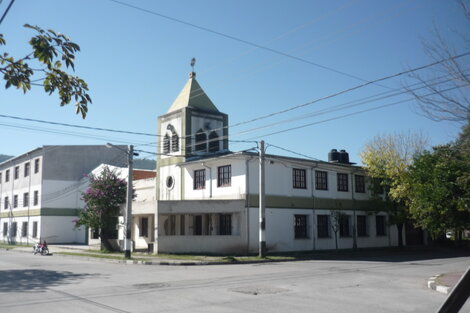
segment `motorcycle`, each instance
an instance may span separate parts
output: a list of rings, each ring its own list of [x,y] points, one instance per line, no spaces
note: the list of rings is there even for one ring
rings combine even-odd
[[[44,243],[38,243],[33,246],[33,254],[36,255],[38,253],[42,255],[48,255],[49,253],[48,247],[46,242],[44,240]]]

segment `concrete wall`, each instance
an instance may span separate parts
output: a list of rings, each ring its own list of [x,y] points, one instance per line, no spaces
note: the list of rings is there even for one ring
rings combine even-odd
[[[158,205],[158,218],[156,230],[156,244],[155,251],[162,253],[166,252],[181,253],[185,252],[198,253],[238,253],[242,254],[247,252],[247,219],[246,210],[244,206],[245,202],[241,200],[209,200],[207,201],[180,201],[176,202],[168,201],[160,201]],[[175,235],[165,235],[163,230],[165,219],[170,215],[179,215],[183,214],[189,216],[203,214],[232,214],[232,235],[217,235],[216,230],[211,230],[212,235],[193,235],[190,233],[191,225],[187,217],[185,224],[185,235],[179,235],[180,231],[175,232]],[[177,229],[180,230],[180,225],[176,224]]]

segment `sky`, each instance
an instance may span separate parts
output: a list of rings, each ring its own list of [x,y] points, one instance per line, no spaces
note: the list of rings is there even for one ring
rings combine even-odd
[[[16,0],[0,27],[7,43],[0,51],[19,57],[28,54],[28,42],[35,32],[22,26],[26,23],[66,34],[82,48],[76,56],[75,73],[88,83],[92,100],[86,120],[75,114],[74,104],[60,107],[58,95],[47,95],[39,86],[25,94],[13,88],[0,88],[0,115],[144,133],[149,135],[126,135],[120,133],[81,129],[0,117],[0,154],[19,155],[42,145],[83,144],[133,144],[137,150],[156,152],[157,117],[166,113],[188,79],[191,58],[196,58],[195,70],[198,82],[220,111],[229,115],[229,125],[242,124],[229,129],[231,151],[239,151],[256,147],[256,141],[265,140],[268,146],[267,153],[326,160],[330,149],[344,149],[349,152],[351,161],[361,164],[360,153],[373,136],[403,132],[419,132],[428,137],[431,145],[443,144],[455,139],[462,125],[449,122],[436,122],[423,117],[415,102],[402,90],[403,86],[417,82],[404,75],[321,101],[317,100],[361,84],[433,62],[423,49],[423,41],[432,40],[434,27],[453,45],[457,53],[466,52],[458,34],[469,30],[458,2],[450,0],[340,0],[336,1],[302,0],[239,0],[235,1],[201,0],[148,1],[144,0],[109,0],[53,1]],[[395,90],[399,90],[399,95],[344,108],[355,101]],[[314,103],[253,122],[248,121],[304,104]],[[10,0],[0,1],[0,15],[4,12]],[[151,153],[141,153],[140,157],[153,158]],[[267,48],[257,48],[247,42]]]

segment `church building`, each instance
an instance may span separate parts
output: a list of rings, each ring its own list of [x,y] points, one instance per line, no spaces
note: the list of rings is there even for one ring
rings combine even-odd
[[[231,152],[229,148],[228,115],[221,112],[206,94],[197,81],[195,72],[191,72],[188,81],[167,112],[158,118],[156,198],[157,202],[152,239],[154,253],[205,253],[238,254],[257,253],[259,244],[259,157],[257,152]],[[327,162],[269,154],[265,156],[266,242],[267,252],[271,252],[394,246],[398,244],[397,227],[389,223],[389,217],[381,208],[380,202],[372,201],[367,178],[362,168],[349,162],[348,152],[331,150]]]

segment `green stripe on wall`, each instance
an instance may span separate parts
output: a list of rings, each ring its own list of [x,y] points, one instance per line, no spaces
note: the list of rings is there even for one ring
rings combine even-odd
[[[81,209],[75,209],[55,208],[42,208],[40,209],[24,210],[8,212],[8,211],[0,213],[0,218],[9,218],[11,213],[13,216],[11,217],[15,217],[38,216],[78,216]]]
[[[324,198],[296,197],[266,195],[266,208],[283,208],[324,209],[331,209],[354,210],[352,209],[367,211],[374,211],[383,210],[383,205],[375,201],[369,200],[334,199]],[[259,207],[259,199],[258,195],[250,195],[249,200],[249,207]]]

